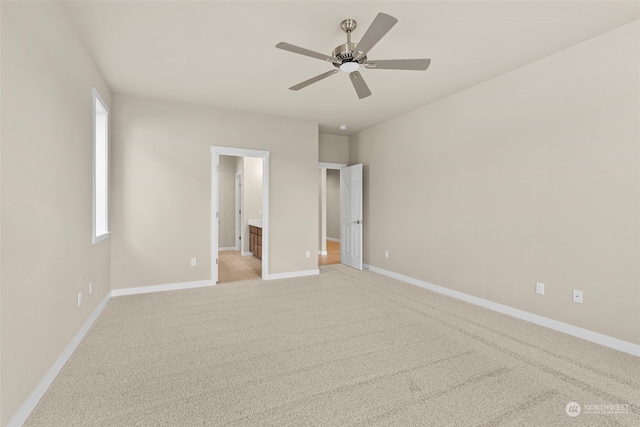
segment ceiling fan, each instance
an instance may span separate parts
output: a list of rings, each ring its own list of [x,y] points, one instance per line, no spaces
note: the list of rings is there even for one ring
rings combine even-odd
[[[341,22],[341,29],[347,33],[347,42],[335,48],[330,56],[283,42],[278,43],[276,47],[287,51],[323,60],[332,63],[336,68],[288,88],[292,90],[297,91],[341,71],[348,72],[349,76],[357,94],[360,99],[370,96],[371,92],[359,71],[360,66],[371,69],[418,70],[425,71],[430,64],[431,59],[402,59],[380,60],[368,60],[367,55],[370,49],[374,47],[385,34],[397,23],[397,19],[387,14],[379,13],[358,43],[352,43],[351,34],[358,24],[352,19],[346,19]]]

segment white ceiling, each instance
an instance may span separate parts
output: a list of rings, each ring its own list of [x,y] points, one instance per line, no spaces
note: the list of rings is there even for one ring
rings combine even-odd
[[[321,132],[348,135],[445,97],[640,18],[640,2],[592,1],[475,1],[320,1],[69,1],[65,5],[113,92],[211,105],[223,108],[287,117],[319,123]],[[368,59],[432,58],[431,66],[426,72],[361,69],[362,74],[374,95],[358,100],[347,74],[339,73],[299,91],[289,91],[289,87],[333,68],[330,63],[274,48],[280,40],[329,55],[336,46],[347,41],[340,27],[342,19],[352,18],[359,22],[352,39],[357,43],[379,11],[397,17],[399,23],[369,52]],[[342,123],[348,126],[347,132],[337,130]]]

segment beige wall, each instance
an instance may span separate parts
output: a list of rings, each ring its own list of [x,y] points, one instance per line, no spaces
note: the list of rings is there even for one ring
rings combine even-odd
[[[118,94],[113,97],[114,191],[115,197],[112,206],[112,285],[114,289],[210,279],[211,145],[264,150],[270,151],[270,245],[269,274],[311,270],[317,268],[317,257],[305,258],[305,251],[317,248],[317,198],[314,189],[317,185],[318,139],[317,124],[267,116],[236,112],[201,106],[140,98]],[[195,256],[198,260],[198,267],[190,267],[189,260]]]
[[[219,248],[224,248],[235,247],[235,188],[236,158],[232,156],[220,156],[219,167],[219,229],[218,242]]]
[[[319,162],[338,163],[347,164],[349,161],[349,138],[345,136],[334,135],[321,133],[319,134],[318,153]]]
[[[327,193],[329,191],[327,179],[329,171],[325,169],[320,171],[319,196],[319,251],[326,252],[326,237],[339,238],[339,228],[338,231],[338,237],[335,237],[335,230],[330,231],[328,227],[335,225],[335,215],[339,215],[339,209],[337,213],[332,210],[328,210],[330,201],[329,198],[334,196]],[[349,164],[349,138],[345,136],[320,133],[318,145],[319,162]]]
[[[242,211],[240,221],[241,221],[240,232],[240,242],[241,240],[240,248],[240,252],[244,251],[244,242],[250,238],[248,233],[246,233],[246,223],[244,211],[244,205],[243,188],[240,194]],[[235,159],[235,168],[236,174],[240,173],[242,176],[242,180],[244,180],[244,157],[236,156]],[[244,186],[244,183],[241,184]]]
[[[639,22],[635,22],[353,136],[350,141],[350,163],[364,162],[365,262],[371,265],[634,343],[640,345],[640,132],[637,119],[640,115]],[[571,296],[573,288],[584,290],[584,304],[572,303]],[[536,280],[546,283],[545,296],[533,293]]]
[[[61,4],[46,2],[1,2],[1,138],[2,144],[1,173],[1,235],[2,255],[0,272],[1,288],[1,380],[0,425],[7,425],[110,290],[110,238],[92,245],[92,85],[97,88],[108,105],[112,105],[110,92]],[[83,292],[82,306],[77,305],[77,292]],[[93,294],[88,293],[89,282],[93,282]]]
[[[340,171],[335,169],[329,169],[326,173],[326,200],[327,222],[327,237],[330,238],[340,240]]]
[[[220,156],[219,209],[220,213],[219,232],[219,248],[235,246],[235,175],[238,171],[244,175],[241,190],[242,206],[242,226],[241,231],[242,251],[249,252],[249,240],[248,219],[262,219],[262,176],[263,170],[261,158],[226,156]]]
[[[263,210],[262,201],[263,193],[262,188],[263,184],[262,173],[263,175],[262,159],[258,158],[244,157],[242,161],[243,163],[243,185],[242,189],[243,205],[243,252],[250,252],[250,243],[248,223],[249,219],[263,219],[262,208]]]

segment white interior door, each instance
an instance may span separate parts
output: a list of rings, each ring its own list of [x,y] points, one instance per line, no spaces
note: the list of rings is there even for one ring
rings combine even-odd
[[[362,239],[363,216],[362,207],[362,164],[359,164],[342,168],[340,178],[341,204],[341,214],[340,218],[341,232],[341,263],[360,270],[363,270]]]

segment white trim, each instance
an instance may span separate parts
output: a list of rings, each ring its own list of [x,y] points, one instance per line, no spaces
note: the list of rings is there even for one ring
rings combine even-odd
[[[269,151],[260,150],[248,149],[229,147],[217,146],[211,146],[211,152],[216,154],[216,152],[220,155],[239,157],[256,157],[258,158],[269,157]]]
[[[111,293],[113,297],[159,292],[168,291],[189,289],[213,286],[217,284],[211,280],[203,280],[201,281],[185,282],[166,284],[145,286],[119,289],[113,289]]]
[[[218,174],[219,156],[223,155],[241,157],[253,157],[262,159],[263,167],[262,192],[263,198],[262,257],[262,279],[268,277],[269,255],[269,162],[270,151],[237,148],[216,146],[211,146],[212,157],[211,190],[211,249],[211,275],[212,281],[217,282],[218,274],[218,264],[216,263],[218,256],[218,220],[215,214],[218,212],[219,180]]]
[[[338,163],[319,162],[318,165],[319,168],[330,169],[336,169],[338,170],[342,168],[347,166],[346,164]]]
[[[110,237],[111,232],[107,232],[98,236],[94,236],[92,239],[92,243],[94,244],[106,239]],[[94,221],[95,223],[95,218]]]
[[[521,310],[487,300],[457,291],[426,282],[407,276],[369,265],[370,271],[383,275],[417,286],[467,302],[498,312],[582,339],[639,357],[640,357],[640,345],[629,342],[568,324]]]
[[[24,423],[35,408],[50,386],[71,356],[111,298],[111,292],[104,298],[72,339],[65,349],[39,383],[8,424],[9,427],[20,426]]]
[[[241,256],[253,256],[253,253],[249,252],[241,251]]]
[[[328,237],[326,237],[326,240],[336,242],[340,242],[340,239]]]
[[[318,251],[318,253],[320,256],[324,256],[328,255],[328,252],[326,251]]]
[[[313,269],[315,270],[298,271],[270,274],[266,277],[263,277],[263,279],[268,280],[282,279],[291,278],[302,277],[306,276],[319,275],[319,269]]]
[[[111,120],[109,107],[95,87],[92,87],[92,243],[95,244],[110,237],[109,225],[110,197],[109,198],[110,187],[109,183],[110,179],[110,143],[109,139],[110,135],[109,129]],[[97,158],[96,153],[96,115],[97,117],[96,105],[97,101],[105,111],[106,115],[106,127],[105,131],[106,147],[105,172],[106,176],[105,189],[105,202],[106,206],[105,219],[107,230],[99,236],[96,231],[96,165]]]
[[[237,171],[234,176],[234,195],[235,199],[234,204],[235,208],[234,217],[234,238],[235,250],[240,251],[242,250],[242,241],[241,237],[242,233],[242,221],[244,212],[243,201],[243,171]]]
[[[218,250],[221,251],[237,251],[237,248],[235,247],[219,247]]]

